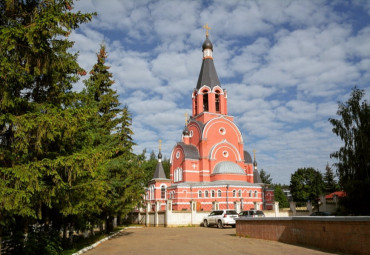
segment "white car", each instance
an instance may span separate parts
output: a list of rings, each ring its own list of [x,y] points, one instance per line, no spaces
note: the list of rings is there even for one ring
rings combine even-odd
[[[234,210],[215,210],[217,211],[212,211],[209,215],[205,216],[203,220],[204,227],[208,227],[212,225],[217,225],[218,227],[219,228],[223,228],[226,224],[235,228],[236,224],[236,223],[235,219],[238,218],[238,213]]]

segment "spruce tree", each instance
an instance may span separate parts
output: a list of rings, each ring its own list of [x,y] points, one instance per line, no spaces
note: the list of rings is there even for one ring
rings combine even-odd
[[[336,181],[335,180],[334,172],[333,171],[329,165],[328,162],[325,168],[325,172],[323,177],[324,185],[325,183],[325,187],[324,189],[326,194],[329,194],[333,192],[338,191],[339,187]]]
[[[104,158],[102,154],[97,154],[84,150],[89,143],[89,118],[93,116],[93,110],[86,108],[80,108],[75,105],[76,94],[71,91],[72,85],[84,71],[76,62],[77,55],[68,52],[74,43],[68,40],[68,35],[82,23],[90,21],[94,14],[71,13],[73,1],[11,0],[0,1],[0,53],[0,179],[0,224],[7,227],[7,233],[28,232],[28,226],[37,220],[44,232],[53,234],[58,238],[60,229],[68,215],[77,215],[85,208],[82,199],[76,204],[74,199],[80,199],[77,195],[82,187],[75,186],[76,180],[85,179],[91,174],[91,170]],[[52,246],[39,246],[40,253],[58,252],[60,245],[56,243]],[[20,239],[18,243],[29,242],[32,238]],[[18,246],[27,249],[28,243]],[[53,246],[55,250],[45,250]]]
[[[99,166],[100,172],[100,177],[106,184],[105,195],[105,199],[101,205],[102,210],[99,217],[105,220],[107,233],[112,231],[112,224],[114,216],[125,215],[142,199],[143,189],[141,181],[143,177],[143,171],[138,167],[139,163],[137,158],[132,152],[132,148],[134,144],[132,137],[133,133],[131,129],[131,116],[127,106],[120,108],[117,92],[111,88],[114,83],[112,75],[109,71],[109,66],[106,65],[107,54],[104,45],[101,45],[100,51],[97,55],[97,62],[91,70],[89,79],[85,81],[85,89],[83,92],[83,101],[88,107],[97,109],[95,117],[92,121],[94,130],[94,143],[95,147],[100,148],[104,151],[110,151],[109,156],[105,159],[105,163]]]
[[[261,169],[260,173],[260,177],[262,181],[262,183],[269,184],[273,183],[272,182],[272,177],[267,172],[262,169]]]

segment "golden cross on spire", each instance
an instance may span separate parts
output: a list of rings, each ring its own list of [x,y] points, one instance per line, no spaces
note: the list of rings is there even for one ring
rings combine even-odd
[[[187,125],[188,119],[188,113],[185,113],[185,127]]]
[[[209,24],[207,24],[202,27],[205,29],[206,29],[206,37],[210,36],[209,35],[209,31],[211,28],[207,25]]]
[[[255,156],[256,151],[257,150],[253,149],[254,158],[254,162],[256,158],[256,154]]]
[[[161,151],[161,146],[162,140],[160,138],[158,142],[159,142],[159,151]]]

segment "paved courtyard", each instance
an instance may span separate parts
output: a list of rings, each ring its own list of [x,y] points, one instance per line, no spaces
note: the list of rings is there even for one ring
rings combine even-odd
[[[195,255],[200,254],[204,255],[213,254],[251,254],[266,255],[271,254],[298,255],[313,254],[340,254],[338,253],[330,253],[305,247],[292,245],[271,241],[262,240],[250,238],[242,238],[235,236],[235,229],[231,228],[219,229],[215,228],[193,227],[164,228],[160,227],[156,228],[153,227],[149,228],[130,228],[125,230],[113,238],[103,243],[84,254],[91,255],[114,254],[158,254],[167,255],[174,254],[179,255],[186,254]]]

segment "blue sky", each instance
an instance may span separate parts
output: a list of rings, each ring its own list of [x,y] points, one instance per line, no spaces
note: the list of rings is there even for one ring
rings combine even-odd
[[[370,94],[370,1],[248,1],[175,1],[163,0],[155,1],[84,0],[75,2],[75,10],[98,13],[91,23],[84,25],[70,35],[70,39],[76,42],[73,50],[79,52],[79,64],[88,71],[96,61],[96,55],[102,42],[106,43],[108,54],[108,64],[116,82],[114,86],[120,96],[120,103],[127,104],[133,117],[133,127],[136,153],[141,153],[144,148],[149,152],[158,150],[158,140],[163,139],[162,152],[168,159],[175,142],[180,141],[186,113],[191,113],[191,93],[196,85],[202,61],[202,44],[205,38],[205,31],[202,27],[207,23],[211,27],[210,38],[214,46],[214,61],[221,84],[228,92],[228,109],[243,135],[245,149],[251,153],[255,148],[259,168],[271,174],[273,182],[289,184],[291,173],[302,167],[313,167],[323,172],[327,163],[332,164],[330,153],[341,147],[341,141],[332,132],[328,118],[336,116],[338,101],[346,101],[354,85],[366,91],[366,99]],[[80,81],[73,89],[80,90],[83,85]]]

